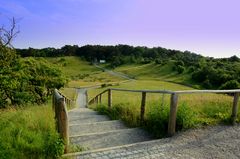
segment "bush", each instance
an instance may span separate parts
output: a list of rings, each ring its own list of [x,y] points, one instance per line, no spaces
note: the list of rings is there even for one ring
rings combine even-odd
[[[145,122],[145,126],[146,130],[150,132],[155,136],[159,138],[162,137],[166,136],[168,128],[169,112],[169,106],[163,106],[161,109],[160,107],[156,105],[151,110],[151,111],[146,114]]]
[[[178,108],[177,115],[177,121],[176,119],[177,126],[176,124],[177,130],[187,129],[192,128],[197,126],[197,113],[192,110],[190,106],[189,106],[185,103],[181,104]]]
[[[240,87],[240,83],[238,81],[234,80],[230,80],[230,81],[225,82],[227,83],[221,84],[223,85],[219,88],[222,89],[239,89]]]
[[[185,67],[180,65],[176,66],[176,69],[179,74],[183,73],[185,71]]]
[[[26,58],[22,59],[17,56],[14,50],[4,47],[0,47],[0,68],[1,66],[0,75],[0,108],[6,107],[9,105],[22,105],[30,103],[37,103],[39,104],[47,101],[47,97],[51,94],[51,90],[54,88],[60,89],[67,82],[66,78],[62,75],[61,71],[54,67],[49,63],[43,59],[36,60],[32,58]]]
[[[153,133],[156,137],[162,137],[166,136],[168,128],[169,115],[170,109],[169,105],[166,105],[161,108],[160,107],[156,105],[151,110],[146,116],[146,119],[145,126],[148,131]],[[183,104],[178,107],[176,123],[176,130],[179,131],[185,129],[196,127],[197,123],[197,113],[193,111],[192,110],[190,107],[185,104]]]

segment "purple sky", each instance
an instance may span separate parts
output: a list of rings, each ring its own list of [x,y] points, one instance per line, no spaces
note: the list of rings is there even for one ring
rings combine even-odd
[[[61,47],[67,44],[71,45],[75,44],[79,45],[94,44],[108,45],[123,44],[146,46],[152,47],[157,46],[166,47],[166,48],[192,51],[206,56],[223,57],[228,57],[234,55],[240,56],[240,0],[40,0],[0,0],[0,24],[7,25],[7,18],[14,16],[19,19],[20,33],[13,43],[15,47],[25,48],[32,47],[36,48],[51,47]]]

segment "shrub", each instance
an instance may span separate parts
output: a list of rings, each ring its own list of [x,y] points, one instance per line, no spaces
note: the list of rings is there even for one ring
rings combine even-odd
[[[145,123],[145,127],[147,131],[148,131],[155,135],[154,136],[158,137],[162,137],[166,136],[168,127],[169,113],[169,106],[166,105],[161,108],[160,107],[156,105],[151,110],[151,111],[146,114]]]
[[[176,68],[177,72],[180,74],[184,72],[185,71],[185,67],[180,65],[177,65]]]
[[[169,105],[166,105],[161,108],[160,107],[156,105],[151,110],[146,116],[146,119],[145,126],[148,131],[153,133],[156,137],[162,137],[166,136],[168,128],[169,115],[170,109]],[[193,111],[192,110],[190,107],[185,104],[181,104],[178,108],[177,115],[176,123],[176,127],[177,131],[179,131],[185,129],[196,127],[197,123],[197,113]]]
[[[14,50],[8,49],[10,48],[0,47],[0,67],[1,65],[0,76],[0,108],[6,107],[9,105],[22,105],[30,103],[36,103],[40,104],[41,103],[46,102],[47,98],[51,93],[51,89],[55,88],[59,89],[59,88],[63,87],[66,82],[66,78],[62,75],[61,71],[54,67],[49,63],[43,59],[36,60],[32,58],[26,58],[22,59],[17,56]]]
[[[222,89],[236,89],[240,88],[240,83],[238,81],[234,80],[230,80],[230,81],[225,82],[227,83],[221,84],[223,85],[219,88]]]
[[[190,106],[189,106],[185,103],[182,104],[178,107],[176,123],[177,123],[176,128],[177,126],[177,130],[187,129],[192,128],[197,126],[197,113],[192,110]]]

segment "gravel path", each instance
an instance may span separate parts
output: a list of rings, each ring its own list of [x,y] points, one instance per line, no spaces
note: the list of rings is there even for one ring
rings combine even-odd
[[[129,146],[125,146],[113,148],[87,152],[80,154],[75,154],[73,158],[83,159],[86,158],[97,158],[101,159],[116,158],[138,158],[149,159],[147,158],[176,159],[240,159],[240,125],[235,126],[220,126],[210,127],[203,129],[189,130],[185,132],[182,132],[173,137],[135,144]]]

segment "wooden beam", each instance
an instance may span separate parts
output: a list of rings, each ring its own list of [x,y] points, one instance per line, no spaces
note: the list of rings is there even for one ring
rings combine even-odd
[[[58,103],[57,107],[58,107],[57,121],[58,119],[57,123],[58,131],[65,144],[65,148],[64,152],[67,153],[68,151],[69,139],[68,122],[68,117],[66,105],[64,98],[60,98],[59,100],[58,98]]]
[[[99,97],[99,103],[102,104],[102,94],[100,94]]]
[[[108,108],[111,109],[112,105],[112,92],[110,88],[108,91]]]
[[[239,97],[239,93],[235,93],[234,96],[233,101],[232,114],[231,118],[232,116],[232,124],[235,125],[236,123],[237,116],[238,110],[238,105]]]
[[[178,98],[178,94],[175,94],[175,93],[171,95],[171,101],[169,118],[168,127],[168,134],[169,136],[173,136],[175,134],[176,128],[176,118],[177,112]]]
[[[142,92],[142,96],[141,105],[140,120],[141,124],[145,123],[144,122],[145,109],[146,101],[146,92]]]

